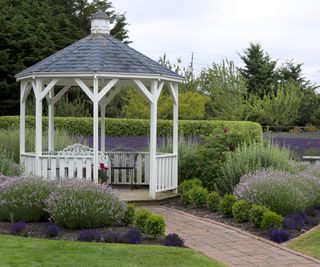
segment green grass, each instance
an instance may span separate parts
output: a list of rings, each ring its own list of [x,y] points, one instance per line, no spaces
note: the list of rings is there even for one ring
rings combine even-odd
[[[223,266],[203,255],[189,249],[159,246],[132,245],[118,244],[89,243],[70,241],[62,241],[38,239],[31,239],[6,235],[0,235],[0,266],[39,266],[43,267],[50,266],[90,266],[94,267],[98,266],[119,267],[128,266],[132,267],[137,266],[159,266],[168,267],[174,266],[199,267],[203,266],[210,267],[218,267]]]
[[[288,243],[288,247],[299,252],[303,253],[303,254],[311,256],[315,258],[320,259],[320,241],[319,243],[320,237],[320,227],[318,227],[313,230],[299,237],[294,239]]]

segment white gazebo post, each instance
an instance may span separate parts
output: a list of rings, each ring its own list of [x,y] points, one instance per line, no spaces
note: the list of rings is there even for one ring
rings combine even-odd
[[[170,89],[171,95],[173,99],[173,154],[176,155],[176,160],[174,168],[174,178],[175,176],[174,186],[176,187],[175,191],[177,192],[178,182],[178,178],[177,180],[178,174],[178,85],[176,82],[173,86],[170,82]]]
[[[103,101],[103,103],[100,105],[101,115],[101,128],[100,143],[101,145],[100,150],[103,154],[105,151],[105,116],[106,106]]]
[[[28,88],[27,87],[27,82],[23,81],[22,80],[20,87],[20,140],[20,155],[23,153],[25,153],[25,126],[26,108],[26,100]]]
[[[150,178],[149,191],[149,195],[151,199],[155,199],[156,194],[157,182],[157,164],[156,159],[157,137],[157,93],[158,83],[156,80],[151,82],[151,90],[152,100],[150,103]]]
[[[98,78],[95,76],[93,80],[93,151],[94,155],[93,160],[93,181],[98,184],[98,172],[99,164],[98,153],[99,147],[98,147],[99,127],[99,112],[98,107],[99,109],[98,89]]]
[[[54,97],[54,87],[49,91],[48,102],[48,151],[53,152],[54,150],[54,104],[52,101]]]
[[[41,176],[41,164],[42,146],[42,102],[41,93],[43,89],[43,81],[40,79],[36,79],[33,85],[35,95],[36,111],[36,116],[35,137],[35,150],[36,160],[35,162],[36,176]]]

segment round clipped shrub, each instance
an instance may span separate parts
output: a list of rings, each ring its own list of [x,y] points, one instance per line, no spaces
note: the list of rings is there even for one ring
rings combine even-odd
[[[145,232],[149,235],[153,236],[155,238],[164,234],[165,230],[165,222],[163,217],[159,215],[153,214],[147,219],[145,227]]]
[[[135,225],[143,232],[145,232],[146,228],[146,223],[149,218],[152,214],[149,210],[145,209],[141,209],[136,212],[135,221]]]
[[[170,233],[172,234],[169,234],[164,238],[163,243],[165,246],[172,246],[183,247],[184,245],[184,241],[179,235],[175,233]]]
[[[0,219],[2,220],[19,221],[17,220],[32,221],[37,221],[44,220],[48,219],[48,215],[45,209],[45,201],[49,195],[53,188],[53,184],[39,178],[19,177],[6,180],[1,184],[0,189]]]
[[[289,240],[290,238],[290,236],[287,230],[283,230],[283,229],[280,230],[276,229],[272,229],[270,232],[270,238],[271,240],[276,242],[279,243],[285,242]]]
[[[234,203],[232,207],[232,213],[233,217],[236,222],[243,222],[247,221],[249,216],[249,212],[251,207],[250,203],[245,200],[239,200]]]
[[[218,192],[213,192],[209,193],[207,201],[208,207],[211,211],[217,211],[218,209],[218,208],[221,198]]]
[[[251,223],[260,229],[263,216],[264,213],[269,210],[269,209],[261,205],[252,205],[252,206],[249,212],[249,219],[250,223]]]
[[[232,216],[232,207],[235,202],[236,202],[236,197],[231,194],[225,194],[223,198],[221,200],[218,207],[218,211],[227,216]]]
[[[48,213],[53,221],[60,226],[72,229],[95,228],[109,226],[112,224],[120,222],[125,212],[125,206],[124,202],[120,200],[118,192],[103,184],[97,185],[88,181],[70,179],[61,181],[58,185],[56,191],[51,193],[46,201]]]
[[[186,180],[181,183],[178,188],[178,192],[180,193],[181,198],[184,203],[190,203],[191,201],[189,192],[193,187],[198,186],[202,186],[202,183],[200,179],[194,178],[195,179]]]
[[[57,237],[59,232],[59,228],[58,226],[54,224],[50,224],[45,230],[45,236],[48,237]]]
[[[135,217],[135,206],[132,204],[127,204],[125,212],[123,218],[122,217],[122,222],[126,225],[133,224]]]
[[[271,228],[278,229],[278,230],[282,228],[282,226],[284,218],[273,211],[268,210],[266,211],[265,211],[262,218],[261,227],[263,229],[267,229]]]
[[[78,238],[79,241],[88,242],[99,242],[101,239],[101,234],[98,230],[92,229],[85,229],[80,232]]]
[[[208,191],[207,189],[200,186],[195,186],[189,191],[189,195],[191,203],[195,205],[199,208],[206,206],[207,202],[208,195]]]

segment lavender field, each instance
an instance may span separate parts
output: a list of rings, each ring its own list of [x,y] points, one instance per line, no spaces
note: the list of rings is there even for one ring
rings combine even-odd
[[[264,134],[264,138],[269,140],[273,143],[278,145],[287,147],[293,151],[299,156],[305,156],[303,155],[314,156],[320,156],[320,132],[308,132],[298,133],[278,132],[269,132]]]

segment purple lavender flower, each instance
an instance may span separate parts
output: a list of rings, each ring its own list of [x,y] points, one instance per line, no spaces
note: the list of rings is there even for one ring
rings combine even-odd
[[[90,242],[94,242],[92,241],[99,242],[101,239],[101,234],[98,230],[90,229],[85,229],[80,232],[78,238],[79,241]]]
[[[140,244],[141,242],[141,234],[138,228],[137,227],[133,227],[125,234],[124,239],[124,241],[129,244]]]
[[[166,246],[175,246],[182,247],[184,245],[184,241],[179,235],[175,233],[170,233],[172,234],[168,234],[164,239],[163,244]]]
[[[118,237],[117,233],[116,233],[109,229],[103,236],[103,238],[104,242],[109,243],[116,243],[118,239]]]
[[[24,221],[19,221],[14,223],[13,223],[10,230],[10,233],[14,235],[18,235],[19,234],[26,229],[27,225],[28,224]]]
[[[270,236],[271,240],[277,242],[277,243],[281,243],[289,240],[290,239],[290,235],[289,235],[288,231],[281,229],[283,230],[272,229],[270,232]]]
[[[50,224],[45,230],[45,236],[48,237],[54,237],[58,236],[59,231],[59,227],[58,226],[54,224]]]

